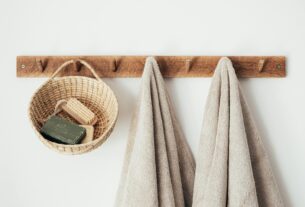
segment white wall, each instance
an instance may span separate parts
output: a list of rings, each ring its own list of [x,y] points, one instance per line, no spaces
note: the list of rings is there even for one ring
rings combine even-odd
[[[144,0],[114,1],[88,0],[84,1],[68,0],[0,0],[0,66],[1,70],[0,85],[0,124],[1,134],[0,157],[0,207],[49,207],[112,206],[117,188],[123,158],[131,112],[134,107],[140,79],[109,79],[105,80],[115,90],[120,106],[120,115],[114,132],[105,144],[93,152],[79,156],[64,156],[49,150],[37,139],[28,121],[27,110],[31,95],[46,79],[16,79],[15,74],[15,56],[20,55],[67,55],[114,54],[137,55],[141,54],[176,55],[286,55],[288,59],[288,77],[283,79],[249,79],[241,80],[245,93],[271,158],[274,170],[287,206],[305,207],[305,121],[305,61],[305,2],[301,0],[261,0],[245,1],[241,0],[225,1],[180,0],[172,1],[159,0],[149,1]],[[166,81],[186,136],[195,154],[197,149],[205,102],[210,82],[209,77],[195,79],[171,79]]]

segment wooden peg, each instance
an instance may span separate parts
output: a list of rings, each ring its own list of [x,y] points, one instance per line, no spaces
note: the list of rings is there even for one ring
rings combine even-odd
[[[113,68],[113,72],[115,72],[119,69],[120,63],[120,59],[115,58],[113,62],[113,66],[114,66]]]
[[[46,59],[44,60],[40,59],[36,59],[36,64],[37,64],[40,71],[43,72],[44,72],[45,69],[47,65],[47,60]]]
[[[258,67],[258,71],[261,72],[262,72],[264,65],[265,61],[266,60],[262,59],[260,61],[259,59]]]
[[[75,60],[74,62],[74,66],[77,72],[81,72],[80,71],[82,68],[82,64],[78,61],[80,60]]]
[[[191,66],[192,63],[192,59],[186,59],[185,68],[186,68],[186,72],[189,72],[191,69],[192,64]]]

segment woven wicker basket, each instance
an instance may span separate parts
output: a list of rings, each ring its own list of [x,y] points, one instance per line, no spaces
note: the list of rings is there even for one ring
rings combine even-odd
[[[79,154],[91,151],[101,145],[105,141],[112,131],[116,122],[118,114],[118,105],[117,100],[113,92],[98,76],[93,68],[86,62],[82,60],[77,60],[92,72],[95,79],[91,78],[78,76],[56,77],[58,73],[68,65],[73,63],[76,61],[72,60],[66,62],[59,67],[47,82],[40,87],[33,96],[29,108],[29,116],[34,129],[41,141],[50,148],[61,153],[68,154]],[[72,97],[76,98],[80,101],[92,111],[94,112],[98,119],[97,123],[94,126],[94,140],[88,143],[73,145],[65,145],[52,142],[44,138],[39,132],[43,124],[40,120],[46,120],[54,111],[55,106],[58,101],[64,99],[70,98]],[[63,117],[73,120],[63,113],[58,114]]]

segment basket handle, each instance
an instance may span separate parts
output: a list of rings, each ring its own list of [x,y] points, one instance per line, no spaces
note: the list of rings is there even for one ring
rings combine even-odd
[[[83,60],[79,59],[75,60],[70,60],[65,62],[54,72],[50,78],[50,80],[55,78],[62,69],[66,67],[66,66],[74,63],[78,61],[79,62],[83,65],[87,67],[85,68],[88,68],[95,78],[99,81],[101,80],[99,76],[97,74],[94,68],[87,62]]]

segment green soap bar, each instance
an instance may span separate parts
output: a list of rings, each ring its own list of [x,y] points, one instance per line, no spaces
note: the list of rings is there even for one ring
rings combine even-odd
[[[43,136],[47,139],[53,142],[64,144],[68,144],[71,145],[80,143],[83,138],[85,137],[86,133],[86,129],[75,124],[69,121],[57,116],[52,116],[52,117],[48,119],[42,127],[40,131]]]

